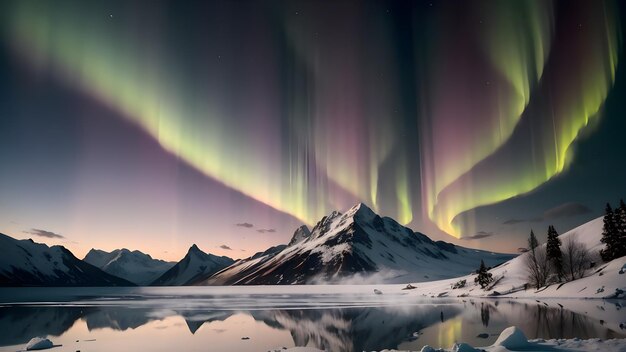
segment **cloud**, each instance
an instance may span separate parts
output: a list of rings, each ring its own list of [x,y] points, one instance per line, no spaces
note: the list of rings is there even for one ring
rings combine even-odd
[[[480,239],[493,236],[496,235],[492,232],[480,231],[475,234],[476,235],[461,238],[461,239],[466,240],[473,240]]]
[[[243,223],[238,223],[235,225],[239,227],[252,228],[254,225],[250,223],[245,222]]]
[[[571,217],[586,214],[592,212],[589,208],[584,205],[580,203],[568,202],[570,203],[565,203],[553,208],[549,209],[544,212],[543,218],[546,220],[552,220],[567,217]]]
[[[257,232],[262,233],[274,233],[277,231],[274,229],[258,229]]]
[[[545,220],[543,216],[539,217],[535,217],[527,219],[510,219],[503,222],[502,224],[507,225],[514,225],[520,223],[535,223],[542,222]]]
[[[515,224],[527,222],[529,220],[519,219],[510,219],[503,222],[504,225],[513,225]]]
[[[519,247],[518,250],[519,253],[525,253],[529,251],[529,249],[527,248]]]
[[[514,225],[520,223],[528,223],[549,221],[553,220],[581,215],[586,214],[592,211],[586,206],[580,203],[572,202],[567,202],[547,210],[540,216],[535,217],[527,219],[510,219],[503,222],[504,225]]]
[[[220,245],[219,248],[226,250],[232,250],[232,248],[224,244],[222,245]]]
[[[62,239],[66,237],[51,231],[48,231],[40,229],[34,229],[34,228],[29,231],[23,231],[24,233],[31,234],[37,236],[49,238],[57,238]]]

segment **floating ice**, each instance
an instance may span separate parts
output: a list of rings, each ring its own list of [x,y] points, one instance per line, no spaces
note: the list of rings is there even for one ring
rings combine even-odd
[[[502,331],[502,332],[494,344],[494,346],[500,346],[504,347],[508,349],[517,349],[524,348],[529,346],[528,340],[524,334],[518,327],[512,326]]]
[[[49,349],[55,346],[53,344],[49,339],[38,337],[33,337],[29,342],[26,347],[27,352],[28,351],[33,350],[40,350]]]

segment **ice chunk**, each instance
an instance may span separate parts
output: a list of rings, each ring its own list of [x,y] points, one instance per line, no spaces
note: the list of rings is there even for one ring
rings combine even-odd
[[[508,349],[517,349],[524,348],[529,346],[529,342],[524,334],[518,327],[512,326],[502,331],[502,332],[494,344],[494,346],[500,346],[504,347]]]
[[[452,348],[452,351],[455,352],[480,352],[480,350],[476,349],[468,344],[466,343],[455,343]]]
[[[39,350],[50,349],[50,348],[54,347],[52,342],[48,339],[39,337],[33,337],[29,342],[26,347],[27,352],[28,351],[33,350]]]

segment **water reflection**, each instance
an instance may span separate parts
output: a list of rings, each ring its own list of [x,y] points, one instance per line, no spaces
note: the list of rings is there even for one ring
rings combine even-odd
[[[144,327],[154,332],[158,329],[179,329],[176,336],[187,346],[195,346],[198,350],[206,341],[202,338],[211,335],[211,341],[218,341],[225,331],[248,333],[264,325],[268,334],[277,334],[272,342],[278,346],[311,346],[332,351],[356,351],[395,348],[419,350],[424,344],[447,346],[458,340],[485,346],[493,342],[500,331],[509,325],[518,325],[530,338],[626,338],[626,331],[620,330],[615,323],[624,302],[583,301],[575,305],[589,310],[576,312],[562,308],[558,305],[531,301],[472,300],[464,301],[450,300],[423,304],[374,307],[239,310],[201,309],[195,306],[191,309],[170,309],[166,306],[149,307],[93,305],[76,302],[69,305],[16,305],[0,307],[0,346],[24,345],[32,336],[64,336],[74,341],[74,336],[66,336],[73,326],[84,324],[89,334],[95,336],[98,331],[107,329],[129,339],[140,338],[127,333]],[[231,334],[220,342],[227,346],[236,339]],[[259,350],[258,346],[248,344],[236,350]],[[245,327],[245,316],[257,325]],[[183,319],[186,325],[178,323],[172,317]],[[479,338],[479,333],[488,337]]]
[[[481,321],[484,327],[488,327],[489,325],[489,321],[491,305],[483,303],[482,301],[481,306]]]
[[[418,306],[394,308],[355,308],[324,310],[286,310],[249,312],[255,319],[263,321],[267,325],[289,330],[295,346],[313,346],[323,350],[336,351],[350,351],[379,350],[396,346],[411,337],[413,333],[440,322],[440,315],[442,311],[445,317],[452,318],[461,313],[461,307],[454,305],[431,305],[427,306]]]

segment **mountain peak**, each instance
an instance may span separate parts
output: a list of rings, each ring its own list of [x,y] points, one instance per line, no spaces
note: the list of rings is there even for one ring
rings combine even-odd
[[[347,211],[345,215],[347,217],[351,217],[357,219],[357,218],[365,221],[369,221],[375,218],[378,215],[374,211],[365,204],[361,202],[357,204]]]
[[[300,242],[307,238],[311,235],[311,231],[309,229],[306,225],[302,225],[297,229],[296,230],[293,235],[292,238],[288,244],[288,246],[290,246]]]
[[[362,208],[365,209],[370,209],[370,210],[372,209],[368,207],[365,203],[361,202],[358,203],[351,208],[351,210],[353,209],[357,209],[357,210]]]
[[[212,254],[203,252],[195,243],[189,249],[186,256],[150,284],[154,286],[166,286],[189,285],[198,280],[205,278],[222,269],[234,263],[233,259],[225,256],[219,257]]]

